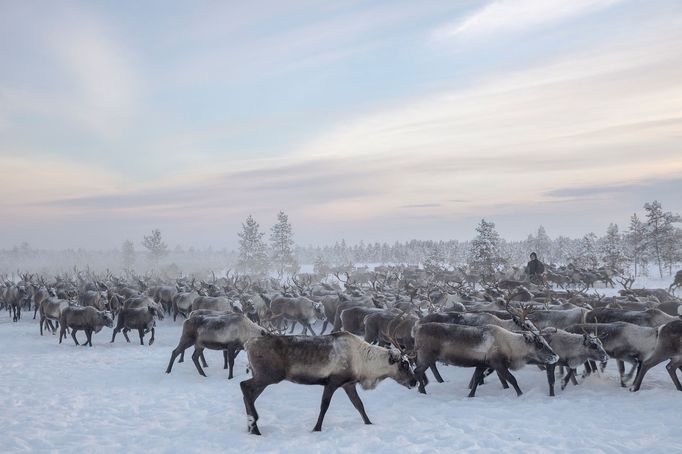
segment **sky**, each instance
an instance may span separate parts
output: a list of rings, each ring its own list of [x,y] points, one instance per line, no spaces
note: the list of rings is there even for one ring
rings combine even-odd
[[[241,224],[250,213],[267,232],[281,209],[288,214],[299,244],[328,244],[343,238],[348,242],[423,239],[470,239],[480,218],[494,221],[502,237],[520,240],[543,224],[550,236],[603,233],[610,221],[626,228],[630,215],[655,198],[668,210],[682,213],[682,2],[609,0],[377,1],[235,1],[61,2],[0,0],[0,249],[26,241],[38,248],[112,248],[159,227],[169,245],[235,247]]]

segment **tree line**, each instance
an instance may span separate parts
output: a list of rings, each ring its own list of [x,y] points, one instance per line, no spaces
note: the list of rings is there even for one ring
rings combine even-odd
[[[672,274],[676,265],[682,262],[682,230],[678,226],[681,216],[664,210],[660,202],[654,201],[643,205],[643,213],[633,213],[626,229],[622,231],[616,223],[610,223],[602,237],[590,232],[579,238],[560,236],[552,238],[542,225],[524,240],[510,241],[501,238],[493,222],[482,219],[475,228],[475,238],[467,241],[450,240],[446,241],[420,240],[381,242],[348,244],[342,239],[331,245],[319,246],[302,246],[295,243],[292,225],[286,213],[280,211],[267,236],[253,216],[247,216],[238,234],[238,251],[208,248],[203,250],[175,248],[171,250],[163,239],[161,230],[155,229],[141,240],[142,251],[136,251],[134,241],[126,240],[117,251],[35,251],[26,243],[8,250],[0,250],[0,272],[14,271],[22,264],[41,258],[48,260],[52,257],[66,264],[70,263],[91,266],[95,268],[149,269],[174,268],[179,271],[192,272],[221,269],[227,266],[249,274],[274,273],[280,277],[298,272],[302,264],[313,264],[314,271],[324,273],[334,267],[356,264],[415,264],[454,267],[466,265],[472,270],[481,274],[491,273],[509,266],[524,264],[533,250],[543,262],[562,265],[569,264],[584,268],[606,267],[619,273],[628,273],[634,277],[654,271],[661,277],[665,274]]]

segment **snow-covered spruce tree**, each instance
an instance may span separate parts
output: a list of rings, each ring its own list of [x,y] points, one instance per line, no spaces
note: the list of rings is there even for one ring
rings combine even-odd
[[[239,247],[238,268],[242,271],[251,274],[258,275],[267,273],[268,269],[268,261],[266,251],[266,246],[263,240],[265,233],[259,231],[259,225],[250,214],[242,225],[242,232],[238,232],[239,240]]]
[[[659,270],[659,274],[662,279],[663,276],[663,261],[664,249],[675,244],[675,228],[674,223],[680,222],[680,216],[676,215],[671,212],[664,212],[662,208],[661,203],[655,200],[651,203],[645,203],[644,208],[646,212],[648,230],[647,235],[649,250],[652,256],[656,261]]]
[[[295,244],[293,240],[293,234],[292,227],[288,220],[288,216],[281,210],[277,216],[278,222],[272,226],[270,236],[271,262],[277,272],[279,277],[282,278],[285,272],[291,274],[295,273],[299,270],[298,262],[295,256]]]
[[[527,241],[529,249],[537,253],[539,259],[544,262],[549,263],[554,263],[554,257],[552,257],[552,241],[546,232],[545,228],[541,225],[539,225],[536,236],[530,235],[529,236]]]
[[[591,269],[597,268],[598,266],[597,245],[596,247],[597,236],[592,232],[583,236],[580,241],[572,261],[576,266]]]
[[[598,248],[601,260],[608,269],[621,273],[623,272],[628,259],[624,252],[624,247],[622,235],[619,232],[617,224],[611,223],[607,229],[606,235],[599,240],[599,246]]]
[[[507,260],[502,256],[501,249],[501,242],[499,234],[495,228],[495,224],[482,219],[476,228],[477,235],[472,241],[467,263],[473,272],[477,274],[481,277],[482,281],[488,283],[494,280],[496,270],[506,264]]]
[[[331,265],[319,254],[315,259],[313,268],[313,272],[322,276],[325,277],[331,273]]]
[[[444,241],[440,241],[438,242],[434,242],[428,250],[424,262],[424,267],[433,267],[440,268],[446,266],[448,261]]]
[[[147,249],[148,253],[148,258],[152,264],[157,264],[159,260],[168,254],[168,248],[167,244],[163,241],[161,233],[159,229],[155,229],[151,231],[151,235],[145,235],[143,239],[142,245]]]
[[[127,240],[122,243],[121,250],[121,257],[122,265],[124,269],[131,269],[134,265],[136,256],[133,241]]]
[[[575,256],[575,241],[565,236],[558,236],[553,242],[552,253],[555,263],[560,264],[566,264],[570,262],[571,258]]]
[[[646,272],[648,260],[647,227],[647,225],[640,220],[635,212],[631,217],[629,229],[626,235],[626,245],[630,262],[633,267],[633,278],[637,277],[640,271]]]

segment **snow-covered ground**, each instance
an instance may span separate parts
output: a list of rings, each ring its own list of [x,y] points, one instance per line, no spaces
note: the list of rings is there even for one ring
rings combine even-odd
[[[581,451],[606,452],[682,452],[682,413],[679,409],[682,396],[673,386],[662,364],[650,372],[638,394],[618,386],[614,364],[610,363],[605,376],[589,378],[576,387],[571,385],[554,398],[548,397],[545,374],[532,366],[515,373],[525,395],[518,397],[490,377],[474,399],[468,399],[466,385],[473,370],[441,366],[446,383],[430,383],[425,396],[387,380],[374,391],[359,391],[374,425],[365,426],[343,392],[335,394],[321,433],[311,433],[319,409],[322,387],[283,383],[269,387],[257,401],[262,437],[248,435],[239,381],[246,378],[244,353],[237,358],[235,379],[227,381],[220,352],[206,352],[209,365],[207,379],[199,376],[189,358],[182,364],[176,364],[171,375],[164,374],[169,356],[179,337],[182,324],[167,320],[161,321],[153,347],[126,343],[121,335],[110,345],[111,329],[106,328],[93,338],[94,347],[76,347],[69,338],[60,346],[56,335],[39,336],[37,322],[27,317],[13,324],[5,312],[0,314],[0,418],[0,452],[271,452],[299,450],[307,452],[442,452],[460,449],[513,452]]]

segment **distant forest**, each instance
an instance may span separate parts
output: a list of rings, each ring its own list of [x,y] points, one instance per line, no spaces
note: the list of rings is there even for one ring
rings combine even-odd
[[[537,252],[539,259],[547,264],[566,265],[570,264],[583,268],[606,267],[620,274],[661,276],[673,274],[682,260],[682,232],[679,215],[665,210],[658,201],[644,204],[642,213],[634,213],[623,228],[614,222],[600,235],[590,232],[579,238],[553,237],[541,225],[521,241],[510,241],[500,237],[493,222],[482,219],[476,227],[471,240],[459,241],[410,240],[405,242],[348,244],[342,239],[329,246],[302,246],[296,244],[295,228],[282,211],[277,216],[277,222],[266,233],[250,215],[241,226],[238,250],[219,249],[169,248],[159,230],[155,230],[138,242],[126,239],[118,249],[94,251],[80,249],[54,250],[33,249],[27,242],[0,252],[0,273],[8,277],[18,271],[57,272],[76,267],[80,269],[147,272],[153,271],[173,275],[211,272],[228,268],[243,273],[285,275],[299,272],[303,266],[316,272],[324,272],[332,267],[367,264],[436,265],[445,268],[489,266],[500,270],[525,264],[531,251]]]

